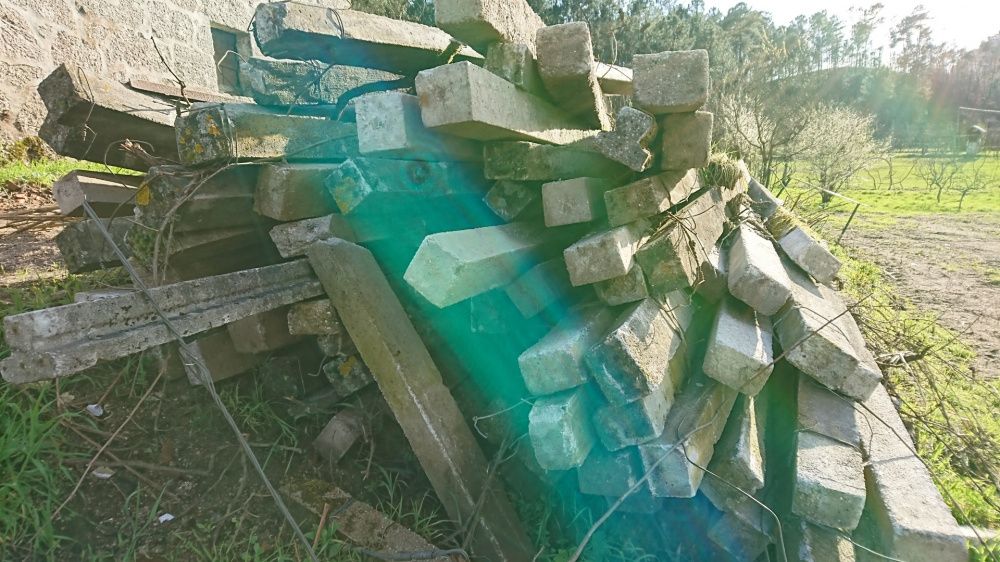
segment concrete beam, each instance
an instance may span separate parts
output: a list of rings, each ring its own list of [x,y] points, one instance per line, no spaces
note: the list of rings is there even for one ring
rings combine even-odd
[[[569,246],[563,253],[572,285],[577,286],[586,285],[617,278],[627,274],[633,266],[635,254],[646,237],[646,231],[649,225],[641,220],[636,222],[592,234]]]
[[[532,318],[552,306],[560,304],[564,307],[568,308],[576,298],[576,292],[569,280],[564,261],[558,258],[554,258],[535,266],[504,288],[507,295],[524,318]],[[558,314],[562,316],[562,309]]]
[[[854,447],[812,432],[798,431],[797,436],[797,449],[795,461],[795,480],[791,509],[794,514],[810,522],[850,532],[857,527],[865,504],[866,495],[863,462],[860,450]]]
[[[144,176],[116,174],[83,170],[73,170],[52,184],[52,193],[62,215],[67,216],[84,216],[84,211],[82,207],[84,199],[88,202],[99,217],[105,218],[113,216],[128,217],[133,209],[137,190]]]
[[[730,293],[763,315],[774,315],[782,308],[791,296],[790,280],[772,242],[744,223],[732,238],[732,243],[728,251],[728,285]]]
[[[313,60],[307,61],[258,57],[250,57],[239,61],[240,84],[244,92],[260,105],[279,106],[333,104],[343,105],[352,98],[365,93],[406,88],[411,82],[400,74],[360,66],[330,65]]]
[[[706,375],[746,395],[753,396],[757,395],[767,382],[773,369],[773,340],[770,318],[762,315],[742,303],[730,298],[724,300],[719,309],[708,341],[703,368]]]
[[[643,300],[650,295],[642,269],[637,265],[633,265],[629,272],[622,276],[600,282],[594,285],[595,291],[600,299],[610,306],[617,306]]]
[[[17,384],[53,378],[74,373],[94,365],[99,361],[117,359],[174,340],[174,336],[161,321],[143,293],[132,294],[95,302],[73,304],[5,317],[4,322],[6,340],[13,354],[0,364],[6,381]],[[318,296],[323,292],[305,260],[293,262],[190,281],[150,289],[151,296],[184,337],[194,335],[255,314]]]
[[[452,519],[466,521],[476,513],[478,523],[472,531],[472,547],[477,554],[499,561],[517,562],[530,558],[534,553],[513,509],[495,480],[480,503],[488,479],[487,462],[432,359],[371,253],[346,241],[330,240],[313,245],[309,251],[309,257],[344,325],[371,371],[441,502]]]
[[[590,419],[590,411],[592,403],[587,394],[588,390],[584,387],[536,399],[529,415],[529,436],[539,465],[546,470],[567,470],[582,465],[596,441]]]
[[[501,180],[496,182],[484,196],[483,200],[493,213],[506,222],[511,222],[521,219],[529,219],[541,213],[541,185],[537,182],[528,182]]]
[[[542,202],[545,226],[551,227],[591,222],[596,221],[604,217],[604,193],[614,184],[607,179],[597,178],[581,177],[572,179],[547,183],[542,186]]]
[[[410,160],[480,162],[483,156],[482,146],[476,142],[430,130],[423,124],[418,96],[397,92],[384,92],[362,96],[354,102],[358,132],[359,149],[362,154],[374,157]]]
[[[732,485],[752,494],[763,488],[765,484],[765,465],[763,439],[763,428],[758,423],[758,402],[752,397],[741,395],[737,399],[725,428],[715,448],[711,463],[707,468],[721,480],[713,482],[715,488],[726,490],[720,496],[727,497]],[[717,507],[725,511],[730,511],[737,504],[744,503],[745,496],[737,494],[738,501],[726,503],[730,505],[718,505],[715,498],[710,497]]]
[[[522,90],[537,96],[546,96],[545,88],[539,73],[533,50],[527,44],[498,42],[488,46],[484,68],[516,86]]]
[[[504,140],[522,140],[555,144],[568,144],[596,134],[593,130],[579,129],[575,121],[564,112],[541,98],[520,90],[513,84],[486,70],[467,62],[449,64],[420,72],[416,78],[416,90],[420,100],[423,122],[427,127],[457,136],[483,141]]]
[[[291,2],[276,2],[259,4],[253,18],[255,36],[262,52],[270,57],[320,61],[378,69],[409,75],[420,70],[444,64],[450,60],[481,60],[482,56],[469,47],[460,44],[444,31],[417,23],[399,20],[348,9],[332,10],[325,6]]]
[[[607,191],[604,196],[609,222],[613,227],[660,214],[685,201],[701,187],[697,172],[693,170],[667,172],[641,179],[632,183]]]
[[[150,164],[114,146],[124,139],[142,142],[145,150],[153,156],[171,161],[177,161],[177,149],[173,126],[176,110],[170,102],[131,90],[121,84],[74,65],[60,65],[38,85],[38,92],[49,113],[38,134],[59,154],[78,159],[143,171],[147,170]]]
[[[306,249],[314,242],[331,238],[338,238],[356,242],[364,242],[364,240],[358,240],[351,226],[345,216],[338,214],[333,214],[325,216],[277,225],[271,229],[270,236],[281,256],[286,259],[305,255]]]
[[[800,227],[795,227],[779,239],[778,243],[783,252],[795,263],[820,283],[827,284],[832,282],[841,268],[841,262],[820,242],[815,239]]]
[[[271,352],[290,345],[296,341],[299,337],[290,333],[288,323],[288,307],[283,307],[239,319],[229,324],[227,328],[233,341],[236,350],[242,353],[253,354]]]
[[[668,114],[660,118],[659,127],[662,132],[660,170],[686,170],[692,168],[702,168],[708,164],[711,148],[714,117],[712,113],[704,111]]]
[[[195,104],[190,111],[179,116],[175,122],[177,146],[181,163],[187,166],[199,166],[265,159],[283,160],[293,162],[316,160],[341,160],[358,155],[356,125],[333,120],[331,115],[292,115],[282,110],[267,108],[253,104]]]
[[[484,49],[489,45],[497,42],[525,44],[533,53],[537,31],[546,25],[525,0],[438,0],[435,4],[435,24],[465,43],[479,49]]]
[[[602,88],[605,94],[629,96],[633,94],[633,83],[634,73],[632,69],[616,65],[613,65],[597,61],[595,71]]]
[[[152,167],[146,176],[143,190],[136,195],[136,222],[154,231],[166,230],[178,234],[199,231],[250,227],[269,223],[254,213],[254,192],[258,176],[258,166],[241,166],[213,173],[199,173],[173,165]]]
[[[539,74],[551,98],[570,115],[584,120],[587,124],[602,130],[611,130],[612,122],[604,96],[597,78],[589,25],[584,22],[572,22],[539,28],[536,34],[536,52]]]
[[[69,273],[83,273],[122,265],[121,264],[111,245],[105,239],[98,226],[91,218],[70,224],[56,235],[55,242]],[[117,244],[128,257],[130,253],[125,239],[134,223],[128,218],[120,217],[116,219],[101,219]]]
[[[655,115],[692,112],[700,108],[707,100],[710,85],[708,52],[703,50],[671,51],[646,55],[637,55],[633,58],[634,78],[634,88],[633,99],[636,107]]]
[[[328,360],[323,364],[323,372],[332,389],[342,398],[350,397],[374,382],[374,378],[365,363],[354,353],[347,354],[342,349],[341,352],[328,356]]]
[[[525,142],[498,142],[487,144],[484,149],[485,168],[483,173],[487,178],[499,180],[528,181],[549,181],[580,177],[618,178],[628,173],[627,168],[620,164],[592,151],[572,146],[555,146]]]
[[[605,130],[592,137],[579,141],[575,146],[594,151],[637,172],[643,172],[653,164],[653,154],[648,148],[658,131],[656,120],[650,115],[631,107],[627,106],[620,109],[616,117],[613,130]]]
[[[290,164],[285,163],[264,165],[258,178],[254,195],[254,209],[258,214],[284,222],[318,217],[336,212],[337,206],[332,195],[324,187],[325,180],[337,167],[332,164]]]
[[[196,386],[202,385],[202,371],[196,363],[202,364],[214,382],[225,380],[240,375],[258,367],[264,363],[266,355],[246,353],[238,351],[227,329],[213,330],[193,341],[189,346],[195,357],[191,359],[184,358],[183,352],[180,356],[189,383]]]
[[[537,343],[523,352],[518,359],[521,373],[528,391],[535,395],[544,395],[567,390],[584,384],[590,379],[584,361],[584,357],[588,350],[599,341],[614,320],[614,313],[609,309],[602,307],[585,307],[570,310],[562,321]]]
[[[287,321],[289,333],[296,335],[331,335],[343,333],[343,327],[331,302],[326,298],[297,303],[288,308]]]

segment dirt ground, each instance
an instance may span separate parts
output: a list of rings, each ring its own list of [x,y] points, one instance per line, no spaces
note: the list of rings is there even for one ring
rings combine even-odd
[[[57,248],[53,239],[65,225],[53,223],[35,226],[21,232],[17,231],[30,225],[0,219],[0,287],[17,282],[66,274]],[[56,205],[49,188],[30,184],[11,184],[4,186],[6,194],[0,195],[0,215],[31,209],[36,209]]]
[[[942,324],[962,335],[962,339],[976,351],[978,356],[974,364],[975,371],[987,377],[1000,377],[1000,213],[964,213],[960,214],[929,214],[897,217],[892,221],[857,219],[842,242],[881,266],[898,287],[900,292],[921,309],[939,314]]]

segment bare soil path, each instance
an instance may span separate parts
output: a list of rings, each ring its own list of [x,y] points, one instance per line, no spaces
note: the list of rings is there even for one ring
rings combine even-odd
[[[943,325],[963,335],[962,339],[977,352],[974,369],[984,377],[1000,377],[1000,213],[964,213],[960,214],[926,214],[895,217],[895,221],[867,221],[859,217],[844,238],[843,245],[856,250],[882,267],[898,287],[901,294],[921,309],[938,314]]]

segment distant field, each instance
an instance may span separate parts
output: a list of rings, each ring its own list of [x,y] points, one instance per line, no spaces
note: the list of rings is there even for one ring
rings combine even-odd
[[[939,203],[936,187],[928,187],[926,180],[920,176],[921,168],[930,159],[910,154],[898,154],[892,159],[891,170],[894,187],[889,190],[890,163],[883,161],[856,175],[841,194],[861,202],[863,213],[886,213],[894,215],[908,215],[924,213],[958,213],[961,194],[958,190],[958,181],[949,189],[943,191]],[[969,192],[962,205],[961,212],[1000,212],[1000,155],[992,153],[980,156],[978,160],[961,160],[955,176],[972,175],[978,167],[980,180],[984,188]],[[815,182],[807,174],[801,173],[794,178],[789,188],[780,196],[791,204],[798,200],[798,207],[806,213],[820,209],[819,195],[806,186]],[[837,198],[829,205],[832,211],[850,211],[853,205]]]

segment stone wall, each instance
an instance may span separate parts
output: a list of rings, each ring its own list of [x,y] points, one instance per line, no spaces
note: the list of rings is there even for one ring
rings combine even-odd
[[[35,90],[38,83],[60,63],[72,63],[123,82],[133,79],[144,79],[173,84],[172,78],[154,49],[151,37],[155,36],[164,58],[190,87],[217,90],[217,80],[211,27],[245,34],[259,0],[0,0],[0,142],[36,132],[46,114]],[[244,40],[244,48],[251,49],[250,40]]]

